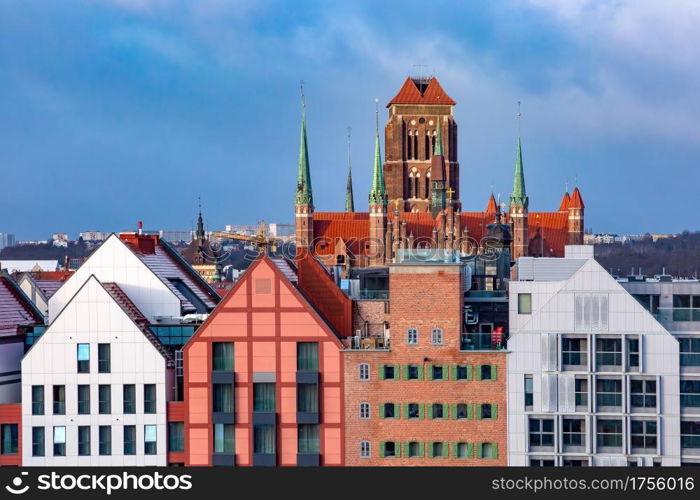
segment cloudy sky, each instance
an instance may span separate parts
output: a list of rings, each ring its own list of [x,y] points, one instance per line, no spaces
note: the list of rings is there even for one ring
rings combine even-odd
[[[342,210],[346,167],[346,128],[351,126],[356,205],[365,210],[370,180],[375,96],[386,104],[407,77],[423,65],[458,103],[462,199],[465,210],[483,210],[491,189],[505,197],[510,191],[517,133],[516,101],[522,101],[522,131],[526,180],[532,210],[556,210],[566,184],[578,182],[587,205],[586,224],[597,232],[666,232],[698,229],[700,160],[700,3],[695,0],[595,0],[392,1],[82,0],[0,0],[0,232],[14,232],[21,238],[40,238],[57,231],[133,229],[139,219],[150,229],[189,229],[196,215],[197,197],[201,195],[209,227],[258,222],[292,222],[299,126],[299,80],[305,80],[314,199],[318,210]]]

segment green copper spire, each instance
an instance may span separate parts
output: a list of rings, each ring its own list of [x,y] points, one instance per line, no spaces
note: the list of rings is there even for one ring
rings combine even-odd
[[[303,88],[302,90],[302,116],[298,172],[298,178],[295,201],[295,205],[306,205],[313,206],[313,201],[309,163],[308,152],[306,128],[305,108],[305,104],[303,100]]]
[[[351,141],[351,130],[348,126],[348,171],[346,191],[345,206],[345,212],[354,212],[354,201],[352,181],[351,164],[351,151],[350,147]]]
[[[521,206],[527,208],[529,203],[528,197],[526,193],[522,157],[521,139],[518,136],[518,143],[515,168],[513,188],[510,199],[510,206]]]
[[[385,188],[383,167],[381,159],[378,119],[378,107],[375,112],[376,116],[375,149],[372,187],[370,192],[369,199],[370,204],[380,204],[387,205],[387,200]],[[374,102],[378,102],[377,98]]]
[[[436,156],[443,156],[442,135],[442,125],[439,119],[438,118],[437,134],[433,155]]]

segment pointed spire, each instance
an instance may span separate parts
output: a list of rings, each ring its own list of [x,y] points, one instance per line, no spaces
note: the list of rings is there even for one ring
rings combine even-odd
[[[195,235],[195,238],[200,241],[205,239],[205,233],[203,219],[202,214],[201,197],[198,197],[198,212],[197,227]]]
[[[490,213],[496,213],[498,210],[498,206],[493,192],[492,192],[489,199],[486,209],[485,213],[489,214]]]
[[[354,212],[354,201],[352,181],[351,164],[351,129],[352,128],[348,127],[348,171],[346,191],[345,204],[345,212]]]
[[[518,142],[514,177],[513,190],[511,194],[510,201],[510,206],[519,206],[528,207],[529,201],[526,193],[522,157],[522,149],[520,136],[518,138]]]
[[[564,195],[561,201],[558,211],[567,211],[569,206],[570,200],[570,196],[567,190]]]
[[[443,156],[442,133],[442,124],[440,119],[438,119],[437,129],[437,133],[434,150],[433,155],[436,156]]]
[[[375,147],[374,162],[372,186],[369,197],[369,203],[377,205],[380,204],[386,205],[387,201],[384,179],[383,165],[381,159],[379,132],[378,103],[378,99],[375,99],[375,118],[376,122],[375,139]]]
[[[298,177],[295,201],[295,205],[306,205],[313,206],[313,201],[307,143],[306,124],[306,120],[305,111],[306,107],[302,83],[301,87],[302,115],[300,139],[300,146],[298,168]]]
[[[582,199],[582,196],[577,186],[572,193],[570,202],[567,208],[573,208],[582,209],[586,207]]]

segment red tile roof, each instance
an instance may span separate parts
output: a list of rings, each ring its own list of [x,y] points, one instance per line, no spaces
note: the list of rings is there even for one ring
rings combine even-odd
[[[40,312],[36,309],[27,297],[9,276],[2,274],[0,277],[0,336],[16,335],[18,332],[18,327],[40,324],[44,324],[44,319]]]
[[[413,78],[408,77],[399,91],[393,99],[388,103],[387,107],[396,104],[431,104],[454,105],[457,103],[443,90],[436,77],[431,77],[427,86],[422,94]]]
[[[493,193],[491,193],[486,209],[485,213],[496,213],[497,211],[497,206],[495,198]]]
[[[560,204],[559,211],[567,211],[569,206],[570,201],[570,197],[568,192],[565,192],[565,193]]]
[[[369,214],[356,212],[313,212],[313,229],[316,242],[315,253],[319,255],[334,254],[335,245],[338,239],[344,240],[351,254],[358,255],[364,252],[364,245],[369,236]]]
[[[569,204],[569,208],[585,208],[585,205],[582,199],[582,196],[577,186],[573,191],[571,197],[570,203]]]
[[[528,219],[528,238],[531,240],[541,233],[547,245],[552,250],[553,256],[560,257],[564,257],[564,248],[568,243],[568,212],[562,212],[552,213],[550,212],[530,212]]]

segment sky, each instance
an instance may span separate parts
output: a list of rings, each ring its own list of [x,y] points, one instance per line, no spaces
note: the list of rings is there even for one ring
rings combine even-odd
[[[407,75],[434,74],[457,104],[454,112],[459,128],[461,194],[464,210],[483,211],[491,190],[507,199],[511,188],[518,128],[522,137],[525,174],[531,211],[556,210],[566,185],[578,184],[586,204],[586,228],[621,234],[698,230],[700,146],[700,3],[695,0],[571,0],[414,1],[132,0],[0,0],[0,232],[15,233],[19,239],[46,238],[53,232],[130,230],[142,219],[146,229],[191,229],[200,195],[207,226],[220,230],[225,224],[293,223],[300,117],[299,82],[304,80],[312,181],[317,211],[343,211],[347,164],[347,127],[352,129],[351,149],[356,209],[366,211],[373,156],[375,97],[382,103],[380,122],[387,120],[384,105],[396,94]],[[519,100],[522,112],[520,128],[515,117]]]

